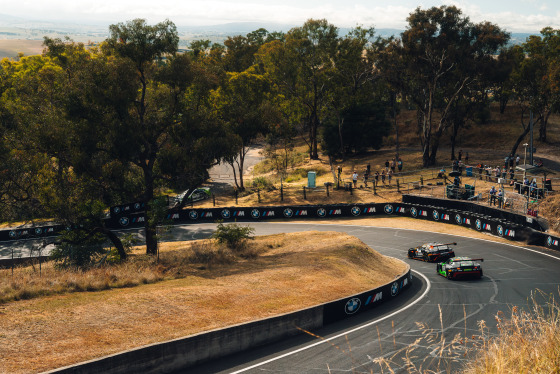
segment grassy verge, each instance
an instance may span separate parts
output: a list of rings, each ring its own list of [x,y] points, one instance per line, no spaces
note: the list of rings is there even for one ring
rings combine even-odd
[[[560,306],[553,296],[536,293],[532,295],[530,309],[524,310],[515,307],[511,309],[509,317],[500,312],[496,317],[499,334],[495,336],[490,336],[486,334],[484,322],[480,323],[481,329],[480,341],[477,345],[477,356],[464,370],[464,374],[479,374],[488,373],[492,374],[535,373],[560,373]]]
[[[0,307],[0,373],[30,373],[43,371],[149,344],[186,336],[200,332],[289,312],[364,291],[388,282],[405,271],[406,265],[401,261],[383,256],[367,247],[357,239],[344,233],[326,232],[307,232],[259,237],[249,242],[245,250],[232,252],[207,241],[196,243],[172,243],[161,251],[159,263],[140,261],[141,254],[132,255],[131,263],[137,263],[135,270],[125,265],[73,274],[74,281],[92,285],[107,278],[106,272],[112,273],[120,280],[143,268],[163,276],[161,281],[136,287],[112,288],[95,292],[69,292],[4,303]],[[35,278],[45,278],[44,285],[56,281],[56,273],[52,277],[36,272],[25,279],[39,281]],[[9,273],[2,273],[2,279],[11,277]]]

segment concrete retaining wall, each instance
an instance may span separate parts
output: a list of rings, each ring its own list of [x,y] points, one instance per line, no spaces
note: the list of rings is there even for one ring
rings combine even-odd
[[[351,296],[334,301],[298,311],[266,319],[259,320],[207,332],[162,343],[150,345],[66,367],[53,370],[45,373],[116,374],[141,373],[154,374],[167,373],[184,369],[232,354],[248,350],[264,344],[269,343],[302,333],[299,328],[311,331],[321,328],[327,321],[331,322],[335,319],[339,320],[356,314],[359,310],[348,311],[348,305],[363,305],[360,311],[379,305],[372,303],[367,307],[371,295],[385,293],[385,297],[378,301],[382,302],[396,296],[411,285],[412,280],[409,266],[406,273],[385,285],[361,294]]]

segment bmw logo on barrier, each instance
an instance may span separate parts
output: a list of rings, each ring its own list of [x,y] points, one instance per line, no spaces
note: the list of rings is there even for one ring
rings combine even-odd
[[[396,296],[397,295],[399,291],[399,287],[398,282],[394,282],[391,287],[391,294],[392,296]]]
[[[141,205],[140,203],[135,203],[134,207],[135,207],[136,210],[140,209]]]
[[[12,238],[16,237],[16,231],[13,231],[13,230],[9,232],[9,236]]]
[[[119,212],[121,211],[120,207],[115,207],[113,210],[115,214],[121,213]]]
[[[226,219],[231,217],[231,212],[227,209],[223,209],[221,212],[221,216]]]
[[[417,217],[418,213],[417,209],[415,207],[411,207],[410,211],[412,216],[415,217]]]
[[[359,216],[361,212],[360,208],[357,206],[355,206],[351,208],[351,214],[354,216]]]
[[[284,208],[283,214],[285,217],[290,218],[293,216],[293,210],[290,208],[286,208],[285,210]]]
[[[384,206],[384,210],[386,214],[392,214],[394,210],[393,206],[390,204],[388,204]]]
[[[503,236],[504,234],[504,230],[502,226],[500,225],[498,225],[497,228],[497,234],[498,232],[499,236]]]
[[[189,211],[189,217],[194,220],[196,220],[198,217],[198,212],[194,210],[190,210],[192,211]]]
[[[462,219],[460,214],[456,214],[455,217],[455,221],[456,219],[457,224],[461,224],[462,223]]]
[[[553,246],[552,245],[552,243],[553,241],[551,236],[548,236],[546,244],[549,247]]]
[[[130,222],[128,217],[121,217],[119,220],[119,224],[122,226],[127,226],[129,223]]]
[[[475,222],[475,223],[477,230],[481,230],[482,228],[482,223],[480,219],[477,219]]]
[[[317,215],[320,217],[325,217],[327,212],[326,211],[324,208],[319,208],[317,211]]]
[[[257,209],[253,209],[251,212],[251,216],[256,219],[260,217],[260,211]]]
[[[439,212],[436,210],[435,209],[432,213],[433,219],[437,221],[438,219],[439,221]]]
[[[38,235],[42,234],[42,230],[41,228],[37,228],[34,230],[36,235]]]
[[[352,298],[346,303],[345,308],[345,312],[348,314],[353,314],[357,312],[361,306],[361,300],[358,298]]]

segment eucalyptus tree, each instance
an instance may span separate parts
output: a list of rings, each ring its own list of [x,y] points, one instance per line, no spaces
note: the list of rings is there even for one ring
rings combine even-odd
[[[279,120],[278,110],[271,104],[269,83],[262,74],[257,73],[253,68],[242,72],[228,72],[226,81],[218,89],[213,92],[213,99],[216,116],[222,120],[234,141],[233,146],[236,152],[231,154],[227,159],[233,169],[236,187],[241,190],[245,190],[243,175],[245,158],[255,139],[260,135],[266,135],[268,128]],[[236,168],[239,175],[239,182],[236,174]]]
[[[385,41],[381,38],[375,38],[375,32],[373,28],[366,29],[359,26],[351,30],[343,37],[339,39],[335,54],[332,58],[335,64],[332,74],[332,87],[330,96],[329,111],[324,124],[323,139],[322,143],[328,151],[329,155],[337,154],[343,157],[350,151],[360,151],[370,148],[378,149],[382,143],[383,136],[388,135],[388,124],[385,119],[385,106],[389,98],[380,70],[375,68],[379,56],[379,52],[385,48]]]
[[[522,46],[526,57],[519,63],[517,71],[513,73],[515,89],[520,104],[525,112],[532,111],[535,117],[535,123],[539,125],[538,136],[540,141],[547,142],[547,126],[549,118],[552,113],[557,113],[560,109],[559,69],[560,59],[560,31],[548,27],[541,30],[541,35],[531,35]]]
[[[338,43],[338,28],[324,20],[317,20],[309,19],[303,26],[291,29],[285,36],[285,40],[275,40],[264,44],[259,50],[257,57],[259,63],[285,100],[286,104],[281,107],[292,122],[301,124],[302,129],[308,134],[304,138],[309,148],[309,155],[311,159],[318,159],[318,130],[327,115],[333,88],[333,77],[335,66],[333,58],[336,54]]]
[[[453,6],[441,6],[423,10],[418,8],[407,18],[408,26],[401,36],[400,45],[397,46],[402,66],[404,89],[407,96],[414,104],[418,113],[418,126],[422,150],[423,166],[435,165],[440,140],[444,132],[450,125],[448,118],[453,105],[467,88],[479,79],[481,62],[492,58],[509,39],[509,34],[503,31],[497,26],[488,22],[473,24],[468,17],[464,17],[459,9]]]

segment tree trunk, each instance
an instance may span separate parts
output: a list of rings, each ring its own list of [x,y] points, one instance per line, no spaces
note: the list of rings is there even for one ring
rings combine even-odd
[[[523,132],[517,139],[512,148],[510,153],[514,155],[517,153],[517,149],[525,137],[526,137],[530,130],[530,126],[526,126],[526,127]]]
[[[230,162],[232,163],[229,163],[232,168],[234,179],[235,185],[237,189],[240,189],[237,179],[236,168],[234,164],[234,162]]]
[[[103,227],[102,229],[101,227],[101,232],[111,241],[117,250],[118,253],[122,261],[127,259],[127,255],[121,240],[115,233],[108,229]]]
[[[144,200],[146,208],[145,215],[145,223],[144,223],[146,242],[146,253],[150,255],[156,255],[158,247],[157,234],[157,223],[155,219],[151,219],[152,211],[152,204],[154,196],[154,191],[152,169],[151,171],[147,165],[144,169],[145,189],[144,196]]]
[[[244,160],[246,153],[244,148],[243,146],[239,153],[238,167],[239,175],[239,187],[241,191],[245,190],[244,185],[243,173],[244,167]]]
[[[396,114],[396,94],[394,93],[392,94],[393,98],[393,115],[395,130],[395,144],[396,150],[395,148],[396,154],[396,159],[398,162],[399,158],[399,136],[397,119]]]

